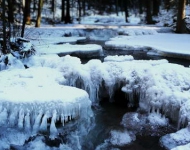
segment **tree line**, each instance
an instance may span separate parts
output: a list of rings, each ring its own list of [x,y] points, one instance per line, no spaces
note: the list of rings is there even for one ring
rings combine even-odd
[[[186,5],[190,3],[190,0],[60,0],[62,1],[54,0],[0,0],[0,44],[1,51],[6,54],[8,52],[10,40],[11,37],[24,37],[24,33],[25,25],[30,25],[32,21],[35,23],[35,27],[40,27],[41,20],[42,16],[42,12],[44,8],[44,5],[48,6],[49,10],[53,15],[53,17],[46,17],[53,23],[59,20],[63,23],[67,24],[68,23],[72,23],[73,19],[77,19],[80,24],[81,17],[88,15],[89,10],[95,14],[105,15],[110,13],[119,15],[119,12],[123,12],[126,22],[128,22],[128,18],[130,13],[141,14],[145,13],[145,24],[154,24],[153,16],[158,16],[161,7],[167,10],[174,9],[177,15],[176,28],[176,33],[182,33],[186,32],[185,23],[185,9]],[[60,3],[61,15],[59,19],[55,17],[56,8],[58,1]],[[76,11],[73,12],[74,8]]]

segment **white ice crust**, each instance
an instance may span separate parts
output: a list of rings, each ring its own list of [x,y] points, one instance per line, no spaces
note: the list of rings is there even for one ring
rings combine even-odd
[[[33,67],[25,70],[21,69],[5,70],[0,72],[0,115],[1,119],[0,124],[2,126],[8,125],[9,127],[13,127],[17,126],[19,129],[23,129],[26,131],[31,131],[36,134],[39,131],[48,131],[48,119],[51,119],[50,128],[50,135],[54,138],[57,134],[56,122],[60,120],[63,125],[70,120],[82,117],[86,117],[89,115],[91,103],[88,95],[86,91],[72,87],[61,85],[65,83],[65,80],[61,72],[57,70],[52,68],[42,67]]]

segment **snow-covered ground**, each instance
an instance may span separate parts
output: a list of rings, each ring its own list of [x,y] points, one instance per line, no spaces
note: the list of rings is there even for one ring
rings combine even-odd
[[[143,50],[148,51],[152,50],[158,55],[166,55],[172,57],[187,57],[189,60],[190,56],[190,49],[189,51],[190,43],[190,35],[188,34],[183,34],[163,33],[159,33],[151,35],[142,35],[143,32],[139,34],[137,33],[138,36],[118,36],[114,38],[111,38],[109,42],[108,40],[105,44],[105,46],[107,49],[111,49],[132,50]]]

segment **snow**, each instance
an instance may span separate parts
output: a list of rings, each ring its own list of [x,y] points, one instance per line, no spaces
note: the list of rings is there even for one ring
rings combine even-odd
[[[29,60],[26,64],[28,63],[30,67],[35,66],[35,65],[39,66],[43,63],[43,67],[52,67],[61,71],[62,75],[65,79],[65,85],[73,86],[84,89],[86,91],[87,91],[93,104],[97,104],[101,98],[102,87],[105,87],[104,92],[106,94],[110,97],[111,102],[113,97],[115,90],[121,89],[126,95],[131,94],[135,92],[139,93],[140,97],[140,108],[152,113],[156,112],[160,114],[161,110],[164,114],[179,122],[180,126],[184,124],[184,120],[188,119],[189,121],[189,116],[185,115],[187,110],[189,109],[190,89],[190,78],[189,80],[190,73],[190,69],[180,65],[172,64],[168,63],[167,60],[148,61],[142,60],[131,60],[118,62],[116,61],[101,62],[100,60],[92,60],[85,64],[81,64],[80,59],[71,56],[67,56],[60,58],[55,57],[50,60],[48,56],[46,60],[46,56],[41,57],[35,56],[34,58]],[[134,101],[131,95],[129,101],[129,105],[134,106]],[[39,64],[31,63],[35,60],[38,60]]]
[[[113,61],[120,62],[125,61],[129,61],[134,59],[133,56],[129,55],[124,55],[126,56],[122,55],[124,56],[120,55],[121,56],[116,55],[114,56],[108,56],[104,58],[104,62],[109,61]]]
[[[111,136],[110,141],[112,145],[116,145],[123,146],[128,144],[135,140],[135,138],[132,138],[129,133],[128,131],[120,131],[112,130],[111,132]]]
[[[165,118],[165,116],[161,117],[163,116],[159,113],[150,113],[148,117],[148,120],[151,125],[155,125],[156,127],[156,125],[163,126],[167,126],[168,124],[168,119]]]
[[[187,128],[184,128],[180,130],[175,133],[168,134],[162,137],[160,140],[161,143],[165,148],[175,150],[179,150],[183,148],[186,149],[189,147],[190,139],[190,134],[189,127],[185,127]],[[182,145],[184,146],[179,146]]]
[[[179,127],[185,127],[177,132],[164,136],[161,140],[163,145],[170,148],[178,149],[189,148],[190,136],[188,124],[190,121],[190,69],[177,64],[171,64],[166,60],[136,60],[131,56],[107,56],[104,60],[104,62],[94,59],[83,65],[78,57],[72,57],[65,54],[80,53],[80,55],[95,54],[102,55],[102,47],[94,44],[80,45],[71,45],[79,41],[89,39],[102,40],[111,39],[105,43],[107,49],[134,50],[143,50],[147,51],[152,50],[160,55],[167,55],[184,56],[189,57],[189,35],[185,34],[159,33],[168,30],[164,28],[156,26],[125,26],[124,17],[105,17],[93,16],[89,19],[83,18],[81,22],[90,23],[87,25],[55,25],[56,28],[45,26],[41,28],[31,28],[27,30],[27,35],[36,49],[37,55],[27,59],[19,60],[8,54],[8,65],[5,65],[5,57],[1,55],[0,62],[0,125],[2,129],[0,144],[0,148],[5,149],[9,149],[11,144],[23,145],[26,139],[39,132],[46,132],[50,133],[50,138],[55,138],[59,131],[55,123],[61,119],[62,125],[73,119],[81,123],[76,127],[80,128],[81,124],[89,123],[89,121],[92,116],[91,105],[96,105],[102,97],[109,97],[112,102],[115,91],[120,90],[126,95],[130,107],[135,105],[133,97],[134,92],[139,96],[139,109],[147,111],[147,115],[142,115],[135,113],[130,116],[124,115],[121,123],[125,128],[132,124],[136,130],[140,130],[142,126],[156,131],[160,126],[164,127],[168,125],[168,118],[178,122]],[[120,132],[122,131],[112,130],[110,139],[98,148],[104,147],[108,143],[121,146],[128,144],[135,139],[130,135],[128,131]],[[38,137],[24,148],[35,149],[52,149],[44,144],[43,137]],[[72,132],[70,138],[70,145],[75,145],[80,149],[80,142],[77,132]],[[132,16],[129,19],[130,23],[139,23],[139,17]],[[56,149],[70,149],[65,144]],[[98,21],[96,27],[90,24],[96,20]],[[83,134],[88,132],[88,128],[83,127]],[[64,57],[59,57],[54,54],[61,54],[67,55]],[[31,43],[24,45],[27,50]],[[14,132],[13,127],[19,128]],[[30,68],[25,69],[24,65]],[[187,144],[183,146],[178,146],[182,144]],[[50,123],[47,122],[51,119]]]
[[[95,56],[99,56],[103,55],[102,47],[96,44],[77,45],[73,45],[68,43],[64,44],[58,45],[39,46],[36,46],[36,50],[37,49],[39,54],[58,54],[65,55],[75,53],[83,53],[80,55],[88,55],[92,57],[93,52]]]
[[[190,148],[190,143],[185,145],[175,147],[175,148],[170,149],[172,150],[189,150]]]
[[[1,120],[0,125],[2,126],[7,125],[12,127],[16,126],[20,129],[24,129],[29,132],[32,128],[32,132],[36,133],[40,130],[43,131],[47,131],[48,122],[47,124],[48,118],[51,118],[50,130],[50,134],[53,138],[57,136],[56,122],[61,119],[62,124],[72,119],[80,117],[83,118],[85,116],[86,110],[89,112],[86,117],[89,115],[91,109],[90,107],[91,105],[88,94],[84,91],[76,88],[62,85],[65,81],[64,77],[62,75],[58,70],[44,67],[33,67],[25,70],[21,69],[17,69],[1,71],[0,76],[0,94],[0,112]],[[82,112],[85,111],[85,113]]]
[[[167,130],[169,125],[168,118],[166,118],[159,113],[144,113],[132,112],[128,112],[130,113],[125,113],[120,124],[126,129],[130,131],[135,135],[137,134],[139,135],[143,135],[141,134],[148,136],[148,135],[155,136],[161,136],[163,133],[163,129],[165,129]]]
[[[162,55],[166,54],[171,55],[173,54],[178,55],[182,55],[186,57],[189,57],[190,53],[189,49],[190,45],[189,40],[190,40],[190,36],[187,34],[178,34],[178,35],[170,33],[160,33],[158,34],[149,35],[129,36],[119,36],[111,39],[105,43],[106,48],[112,49],[131,50],[155,50],[158,54]]]
[[[130,131],[124,130],[111,130],[109,134],[110,134],[108,138],[105,140],[104,141],[104,142],[96,147],[96,150],[101,150],[106,149],[117,150],[119,149],[115,147],[123,147],[130,144],[134,141],[136,140],[136,138],[134,134],[129,132]]]

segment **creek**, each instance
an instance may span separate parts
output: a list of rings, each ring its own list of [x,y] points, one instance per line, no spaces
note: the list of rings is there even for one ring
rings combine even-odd
[[[121,150],[164,150],[164,148],[160,146],[159,140],[161,136],[165,136],[164,135],[169,133],[176,132],[176,124],[171,122],[170,123],[167,128],[161,128],[154,130],[149,130],[151,129],[145,127],[142,131],[136,131],[135,140],[129,144],[122,146],[117,145],[113,145],[109,142],[105,142],[110,138],[110,132],[113,130],[123,131],[126,128],[121,125],[122,118],[127,112],[129,115],[134,113],[137,112],[137,109],[131,109],[127,107],[128,106],[120,102],[122,101],[119,95],[118,97],[115,97],[115,103],[111,103],[107,101],[102,101],[100,104],[100,108],[98,109],[93,109],[95,116],[95,127],[90,132],[87,136],[87,141],[82,145],[84,145],[83,149],[86,150],[91,150],[96,148],[99,150],[104,149],[109,150],[111,149],[116,150],[120,149]],[[154,60],[167,59],[170,63],[174,63],[182,65],[186,67],[190,67],[190,63],[188,60],[159,56],[152,56],[147,54],[147,52],[143,51],[135,51],[115,50],[103,50],[104,54],[104,56],[100,58],[96,58],[94,59],[99,59],[103,61],[103,58],[109,55],[131,55],[133,56],[135,60]],[[88,41],[88,42],[84,44],[98,44],[104,46],[104,41]],[[85,63],[90,59],[83,59],[82,62]],[[133,128],[131,125],[130,129]]]

